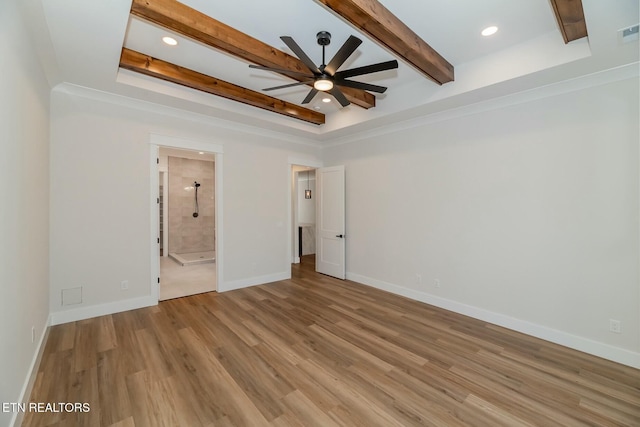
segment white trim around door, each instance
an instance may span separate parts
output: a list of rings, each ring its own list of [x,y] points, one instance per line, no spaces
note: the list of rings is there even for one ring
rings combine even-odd
[[[159,289],[158,282],[160,274],[158,235],[159,225],[157,200],[159,188],[159,177],[158,158],[160,146],[173,148],[211,153],[215,155],[215,222],[216,290],[224,288],[222,284],[223,277],[224,255],[222,251],[224,238],[223,221],[223,145],[177,137],[151,133],[149,137],[150,151],[150,178],[151,190],[150,194],[151,236],[150,256],[151,266],[151,278],[150,289],[151,297],[157,302],[159,298]]]

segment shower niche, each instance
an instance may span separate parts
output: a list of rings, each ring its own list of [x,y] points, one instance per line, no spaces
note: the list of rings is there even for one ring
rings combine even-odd
[[[168,155],[167,160],[168,185],[167,200],[162,200],[167,206],[166,226],[162,231],[168,234],[168,248],[163,248],[163,252],[168,254],[170,258],[183,266],[215,262],[215,199],[214,164],[212,160],[188,158]]]

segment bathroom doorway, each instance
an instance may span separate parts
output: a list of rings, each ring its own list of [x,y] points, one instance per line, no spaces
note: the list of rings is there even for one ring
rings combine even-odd
[[[211,153],[165,147],[158,147],[158,170],[159,196],[158,201],[159,285],[159,301],[217,290],[216,229],[216,155]]]

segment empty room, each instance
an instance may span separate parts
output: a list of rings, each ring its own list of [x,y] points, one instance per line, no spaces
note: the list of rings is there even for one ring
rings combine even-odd
[[[292,0],[217,2],[201,0],[0,0],[2,78],[0,82],[0,367],[0,427],[12,426],[639,426],[640,420],[640,7],[637,0],[458,0]]]

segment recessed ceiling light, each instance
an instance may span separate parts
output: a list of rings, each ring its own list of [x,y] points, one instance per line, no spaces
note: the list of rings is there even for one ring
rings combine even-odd
[[[327,103],[331,102],[331,99],[327,97],[326,97],[322,99],[322,102]]]
[[[166,36],[162,38],[162,41],[166,44],[172,46],[174,46],[178,44],[177,40],[171,37],[167,36]]]
[[[200,150],[199,154],[202,155],[205,153],[201,151]]]
[[[496,26],[490,26],[482,30],[481,34],[484,36],[489,36],[494,34],[498,31],[498,27]]]
[[[314,109],[314,110],[319,111],[321,108],[319,106],[315,106]]]

